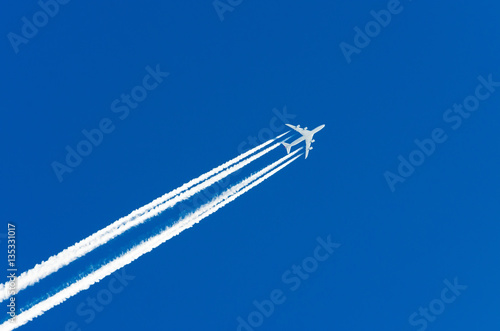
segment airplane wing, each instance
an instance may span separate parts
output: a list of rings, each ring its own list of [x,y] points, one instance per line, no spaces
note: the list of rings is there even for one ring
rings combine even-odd
[[[285,124],[289,127],[303,135],[305,130],[301,128],[298,126],[294,126],[290,124]]]
[[[305,158],[307,159],[309,152],[311,144],[311,140],[306,139],[305,143],[306,145]]]

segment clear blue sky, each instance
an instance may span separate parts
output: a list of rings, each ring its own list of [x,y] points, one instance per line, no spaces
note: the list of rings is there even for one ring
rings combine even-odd
[[[239,144],[267,129],[277,112],[287,111],[293,124],[312,127],[325,123],[307,160],[302,158],[218,212],[125,268],[132,279],[105,305],[90,309],[86,300],[102,296],[111,284],[110,276],[22,328],[26,330],[237,330],[240,316],[247,324],[257,302],[269,300],[274,289],[282,292],[281,303],[254,330],[499,330],[499,303],[499,158],[500,87],[477,79],[500,81],[498,7],[495,1],[388,1],[341,2],[237,1],[220,0],[218,13],[211,1],[125,3],[115,0],[92,4],[76,1],[49,7],[54,17],[44,16],[37,1],[4,4],[1,13],[2,94],[0,132],[4,235],[9,221],[17,225],[17,257],[19,270],[25,270],[161,195],[239,154]],[[68,267],[18,296],[21,307],[94,265],[98,264],[176,219],[176,208]],[[52,162],[66,163],[67,146],[73,149],[86,138],[82,131],[101,126],[110,131],[77,166],[57,177]],[[314,257],[319,238],[328,238],[341,245],[292,291],[291,268]],[[235,177],[231,183],[285,155],[285,149],[280,147]],[[144,84],[151,89],[143,101],[126,105],[120,96]],[[375,20],[370,11],[392,10],[390,23],[385,15],[378,16],[384,27],[369,22]],[[428,155],[419,152],[414,139],[427,142]],[[355,26],[364,31],[367,24],[372,37],[356,36]],[[449,287],[456,280],[462,286],[458,297]],[[158,66],[163,74],[143,81]],[[407,170],[410,154],[419,165]],[[40,26],[35,33],[29,26],[35,18]],[[340,44],[350,49],[349,64]],[[465,101],[470,111],[455,107]],[[428,142],[437,128],[436,142]],[[139,100],[144,89],[134,90]]]

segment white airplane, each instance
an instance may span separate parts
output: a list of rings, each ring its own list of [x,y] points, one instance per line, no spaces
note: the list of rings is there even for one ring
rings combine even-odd
[[[326,126],[324,125],[318,126],[318,127],[312,130],[308,130],[307,126],[304,128],[300,128],[300,125],[294,126],[289,124],[285,124],[289,127],[300,133],[302,136],[291,143],[289,144],[284,142],[282,143],[285,147],[287,151],[287,154],[289,154],[292,147],[296,145],[305,140],[306,147],[305,158],[307,158],[310,150],[314,149],[311,145],[311,144],[316,141],[313,139],[313,135],[321,130]]]

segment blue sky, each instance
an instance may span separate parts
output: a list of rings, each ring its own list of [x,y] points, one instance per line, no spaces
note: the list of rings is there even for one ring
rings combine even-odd
[[[4,193],[4,231],[10,221],[17,225],[17,264],[22,272],[152,200],[239,154],[242,143],[252,144],[248,137],[283,132],[282,120],[310,128],[325,123],[307,160],[301,158],[205,220],[124,268],[118,276],[123,285],[106,304],[92,309],[87,303],[115,283],[112,275],[23,327],[27,330],[125,330],[148,329],[183,330],[235,330],[257,310],[254,301],[262,303],[281,290],[281,301],[253,330],[497,330],[500,289],[498,281],[499,222],[498,125],[500,114],[500,83],[498,4],[491,1],[366,1],[361,4],[340,2],[219,1],[217,10],[211,1],[124,3],[116,1],[92,4],[74,1],[49,7],[53,17],[37,13],[42,9],[37,1],[4,4],[1,12],[2,64],[1,176]],[[174,221],[180,209],[175,208],[18,295],[21,306],[52,291],[60,285]],[[66,163],[67,147],[74,149],[86,138],[82,130],[91,131],[102,126],[109,131],[75,167],[57,177],[52,165]],[[315,256],[319,242],[329,240],[340,245],[292,291],[287,272]],[[281,146],[230,180],[232,184],[286,154]],[[121,97],[146,84],[150,89],[141,102],[127,104]],[[414,141],[427,142],[427,155]],[[36,33],[26,26],[40,19]],[[341,46],[357,49],[347,57]]]

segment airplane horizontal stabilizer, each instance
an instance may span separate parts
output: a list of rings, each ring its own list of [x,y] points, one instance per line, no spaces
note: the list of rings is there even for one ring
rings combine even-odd
[[[287,151],[287,154],[289,154],[292,146],[291,144],[285,143],[283,142],[282,144],[284,145]]]

